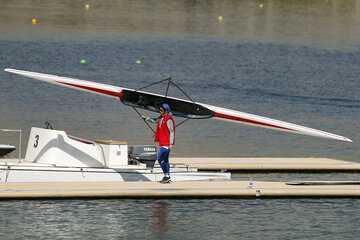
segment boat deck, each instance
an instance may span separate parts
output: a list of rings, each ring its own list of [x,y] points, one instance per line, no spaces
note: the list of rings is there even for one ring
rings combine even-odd
[[[250,181],[236,181],[202,182],[196,182],[174,182],[170,184],[161,184],[157,182],[105,182],[81,183],[77,182],[59,183],[0,183],[0,200],[19,199],[46,199],[69,198],[292,198],[299,197],[303,198],[312,197],[335,198],[333,197],[360,198],[360,187],[359,182],[352,185],[347,184],[339,185],[335,185],[341,182],[321,182],[333,185],[288,185],[283,182],[272,182],[254,181],[250,187]]]
[[[171,158],[170,163],[174,165],[188,165],[202,171],[216,170],[229,171],[248,171],[259,172],[282,171],[297,171],[295,172],[308,171],[316,172],[333,171],[343,172],[350,171],[360,171],[360,163],[324,158],[212,158]]]

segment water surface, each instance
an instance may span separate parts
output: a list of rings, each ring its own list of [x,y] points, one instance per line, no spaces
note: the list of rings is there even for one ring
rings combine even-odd
[[[0,209],[2,216],[0,229],[5,236],[12,239],[47,239],[51,238],[64,239],[264,239],[353,239],[358,236],[359,208],[359,201],[350,199],[334,200],[301,199],[297,200],[268,199],[264,200],[233,200],[226,199],[222,200],[138,200],[86,200],[78,201],[74,200],[58,201],[22,201],[2,202]]]

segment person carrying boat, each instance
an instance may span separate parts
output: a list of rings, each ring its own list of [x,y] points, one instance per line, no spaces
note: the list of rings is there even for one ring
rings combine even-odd
[[[157,121],[157,126],[154,141],[159,143],[160,150],[158,156],[158,160],[164,174],[164,176],[160,183],[171,183],[170,173],[169,156],[170,152],[173,148],[175,141],[175,125],[174,120],[172,116],[171,109],[169,105],[164,103],[160,107],[159,112],[160,110],[160,116],[155,118],[145,117],[146,116],[141,116],[142,119],[149,122],[156,123]]]

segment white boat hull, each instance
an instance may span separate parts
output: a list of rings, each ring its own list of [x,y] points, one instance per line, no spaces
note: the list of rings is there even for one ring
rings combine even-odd
[[[273,119],[224,108],[190,101],[171,97],[166,97],[177,105],[189,105],[189,103],[195,104],[201,108],[205,108],[212,115],[206,115],[207,117],[211,117],[215,119],[223,120],[248,125],[299,134],[317,137],[333,139],[342,141],[353,142],[349,138],[327,132]],[[136,93],[139,95],[143,94],[147,96],[150,96],[157,100],[165,98],[163,96],[156,94],[104,84],[88,81],[40,73],[7,68],[5,71],[54,84],[105,96],[120,99],[125,105],[123,97],[124,92],[129,92]],[[131,106],[138,105],[138,107],[144,106],[137,101],[126,104]],[[153,107],[158,104],[154,103],[150,103],[153,105],[149,110],[159,109]],[[192,118],[197,118],[200,116],[195,116]]]
[[[160,168],[149,169],[133,166],[118,168],[68,168],[48,166],[42,164],[22,163],[14,163],[2,162],[0,165],[0,182],[106,182],[129,181],[159,181],[163,178],[163,174]],[[211,172],[198,172],[197,169],[183,167],[185,168],[171,168],[171,175],[172,181],[215,181],[230,180],[231,176],[231,173]]]
[[[0,163],[0,182],[105,182],[128,181],[160,181],[163,177],[163,173],[160,167],[146,167],[146,164],[138,163],[134,165],[129,164],[127,143],[123,141],[108,141],[104,140],[97,142],[82,139],[67,135],[65,131],[38,128],[34,127],[31,130],[25,158],[22,162],[5,160]],[[203,181],[230,180],[230,173],[212,172],[198,172],[196,168],[186,167],[175,167],[170,169],[171,177],[173,181]]]

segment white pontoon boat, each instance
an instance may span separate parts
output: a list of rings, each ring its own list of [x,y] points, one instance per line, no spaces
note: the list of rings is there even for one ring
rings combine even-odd
[[[38,128],[33,127],[30,134],[25,159],[19,160],[14,159],[11,161],[7,159],[0,160],[0,182],[91,182],[124,181],[160,181],[163,176],[161,168],[154,164],[156,160],[156,146],[136,146],[130,147],[129,153],[127,143],[123,141],[115,141],[103,140],[91,141],[67,135],[64,131]],[[196,168],[192,168],[184,165],[183,167],[171,167],[171,177],[173,181],[197,181],[202,180],[206,181],[225,180],[230,180],[230,173],[222,172],[198,172]]]

